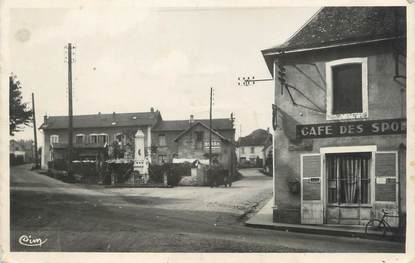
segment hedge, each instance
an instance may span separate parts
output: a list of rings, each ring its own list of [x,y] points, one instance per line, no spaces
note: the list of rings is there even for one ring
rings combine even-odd
[[[190,176],[191,174],[191,170],[192,164],[188,163],[177,163],[179,164],[168,163],[162,164],[164,165],[151,164],[149,168],[149,178],[151,182],[158,183],[163,183],[163,176],[166,171],[167,175],[167,181],[168,185],[175,186],[177,186],[183,176]]]
[[[74,161],[72,165],[73,173],[81,175],[81,182],[84,183],[95,183],[99,180],[101,176],[101,172],[95,161],[82,162],[80,161]]]

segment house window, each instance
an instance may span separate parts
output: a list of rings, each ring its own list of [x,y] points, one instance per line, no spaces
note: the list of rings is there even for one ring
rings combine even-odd
[[[100,144],[104,144],[108,142],[108,135],[106,134],[102,134],[98,135],[98,143]]]
[[[106,134],[91,134],[89,135],[90,141],[89,139],[90,143],[95,144],[104,144],[108,142],[108,135]]]
[[[158,137],[159,146],[166,146],[166,139],[164,134],[160,134]]]
[[[77,134],[75,138],[75,143],[78,144],[83,144],[84,142],[85,135],[83,134]]]
[[[203,141],[203,136],[204,138],[203,134],[204,135],[203,131],[198,131],[194,132],[196,133],[196,141],[199,142]]]
[[[158,155],[158,163],[161,164],[166,162],[167,160],[167,156],[165,155]]]
[[[89,142],[93,144],[97,144],[98,142],[98,135],[90,135],[89,138]]]
[[[327,100],[327,120],[347,119],[364,118],[368,117],[368,91],[367,68],[367,58],[348,58],[350,59],[345,59],[333,61],[326,63]]]
[[[328,204],[367,204],[371,201],[369,200],[370,192],[370,169],[371,153],[338,153],[334,154],[326,154],[326,166],[328,194]]]
[[[115,133],[114,140],[115,141],[119,143],[117,144],[125,144],[125,135],[124,135],[121,133],[117,133],[116,135]]]
[[[50,138],[50,143],[59,143],[59,136],[57,135],[51,135]]]
[[[255,147],[250,147],[250,152],[253,153],[255,152]]]

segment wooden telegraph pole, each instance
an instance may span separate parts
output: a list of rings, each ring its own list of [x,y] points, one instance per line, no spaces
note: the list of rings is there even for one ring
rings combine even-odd
[[[72,170],[73,138],[73,114],[72,93],[72,66],[73,60],[72,56],[73,48],[71,43],[68,43],[67,47],[68,51],[67,50],[68,54],[67,60],[68,64],[68,121],[68,153],[67,151],[68,157],[68,175],[72,177]]]
[[[33,120],[34,138],[34,148],[35,164],[34,168],[37,169],[39,168],[38,155],[37,138],[37,129],[36,122],[35,107],[34,94],[32,91],[32,106]]]
[[[209,127],[210,128],[209,135],[209,167],[211,167],[212,161],[212,105],[213,89],[211,86],[210,91],[210,110]]]

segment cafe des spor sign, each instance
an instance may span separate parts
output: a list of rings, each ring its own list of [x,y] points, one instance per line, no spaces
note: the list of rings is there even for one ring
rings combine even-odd
[[[406,119],[387,119],[385,120],[361,121],[347,122],[327,123],[304,125],[297,125],[296,130],[297,138],[320,138],[335,137],[358,136],[383,135],[398,134],[406,134]]]

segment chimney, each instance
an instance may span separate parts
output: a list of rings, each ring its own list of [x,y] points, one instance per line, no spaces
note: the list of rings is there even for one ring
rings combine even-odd
[[[113,115],[113,119],[115,119],[115,116],[116,114],[114,110]]]
[[[194,121],[194,115],[190,115],[189,124],[192,124]]]
[[[154,113],[152,112],[154,112],[154,108],[152,106],[150,109],[150,112]]]
[[[48,117],[46,113],[44,116],[44,124],[48,123],[47,122]]]

